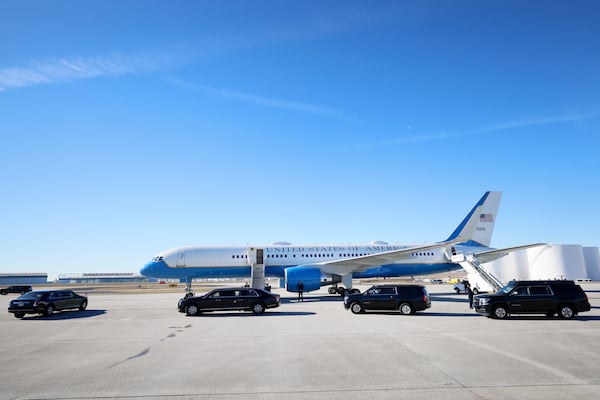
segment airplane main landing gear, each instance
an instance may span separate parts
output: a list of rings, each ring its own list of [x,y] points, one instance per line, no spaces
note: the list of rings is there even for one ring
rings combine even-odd
[[[343,297],[348,293],[352,294],[355,293],[359,293],[361,292],[357,289],[349,289],[342,287],[332,286],[328,288],[328,293],[331,294],[338,294]]]

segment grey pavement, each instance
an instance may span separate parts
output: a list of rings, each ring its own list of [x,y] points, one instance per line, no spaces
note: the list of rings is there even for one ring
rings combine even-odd
[[[432,308],[411,317],[392,313],[371,313],[355,315],[344,309],[340,298],[323,293],[306,294],[306,302],[297,303],[293,295],[282,291],[283,305],[259,316],[241,312],[205,314],[189,318],[175,310],[180,293],[122,294],[90,294],[89,310],[58,313],[50,317],[31,316],[19,321],[6,311],[8,301],[17,295],[0,296],[0,399],[293,399],[438,399],[451,400],[488,399],[596,399],[600,388],[600,284],[584,284],[593,307],[591,312],[583,313],[574,320],[548,319],[536,316],[521,316],[502,321],[485,318],[469,310],[465,295],[454,295],[449,285],[428,285],[433,301]]]

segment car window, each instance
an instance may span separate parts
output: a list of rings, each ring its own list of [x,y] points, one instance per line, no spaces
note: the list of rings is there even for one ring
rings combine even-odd
[[[511,292],[511,295],[515,295],[524,296],[528,295],[528,288],[524,286],[523,287],[519,287],[515,289]]]
[[[386,288],[381,288],[379,294],[384,295],[395,295],[396,293],[396,288],[392,287],[384,287]]]
[[[223,290],[216,293],[219,293],[219,297],[234,297],[235,295],[235,291],[233,290]]]
[[[378,294],[379,292],[379,288],[375,287],[371,287],[373,288],[368,289],[366,293],[370,295]]]
[[[19,297],[19,299],[35,299],[40,298],[43,294],[44,293],[34,292],[29,292]]]
[[[550,293],[550,291],[548,287],[546,286],[531,286],[530,288],[529,286],[529,291],[530,295],[545,295]]]

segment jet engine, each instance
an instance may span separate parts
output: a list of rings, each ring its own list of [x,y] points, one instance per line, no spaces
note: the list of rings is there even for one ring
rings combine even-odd
[[[305,292],[312,291],[320,289],[321,272],[319,268],[306,266],[297,266],[285,269],[286,290],[292,292],[298,292],[298,283],[302,281]]]

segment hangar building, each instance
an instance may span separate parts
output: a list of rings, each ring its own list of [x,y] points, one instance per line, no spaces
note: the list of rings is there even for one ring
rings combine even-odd
[[[0,273],[0,286],[13,285],[35,285],[44,284],[48,283],[48,277],[47,273]]]

